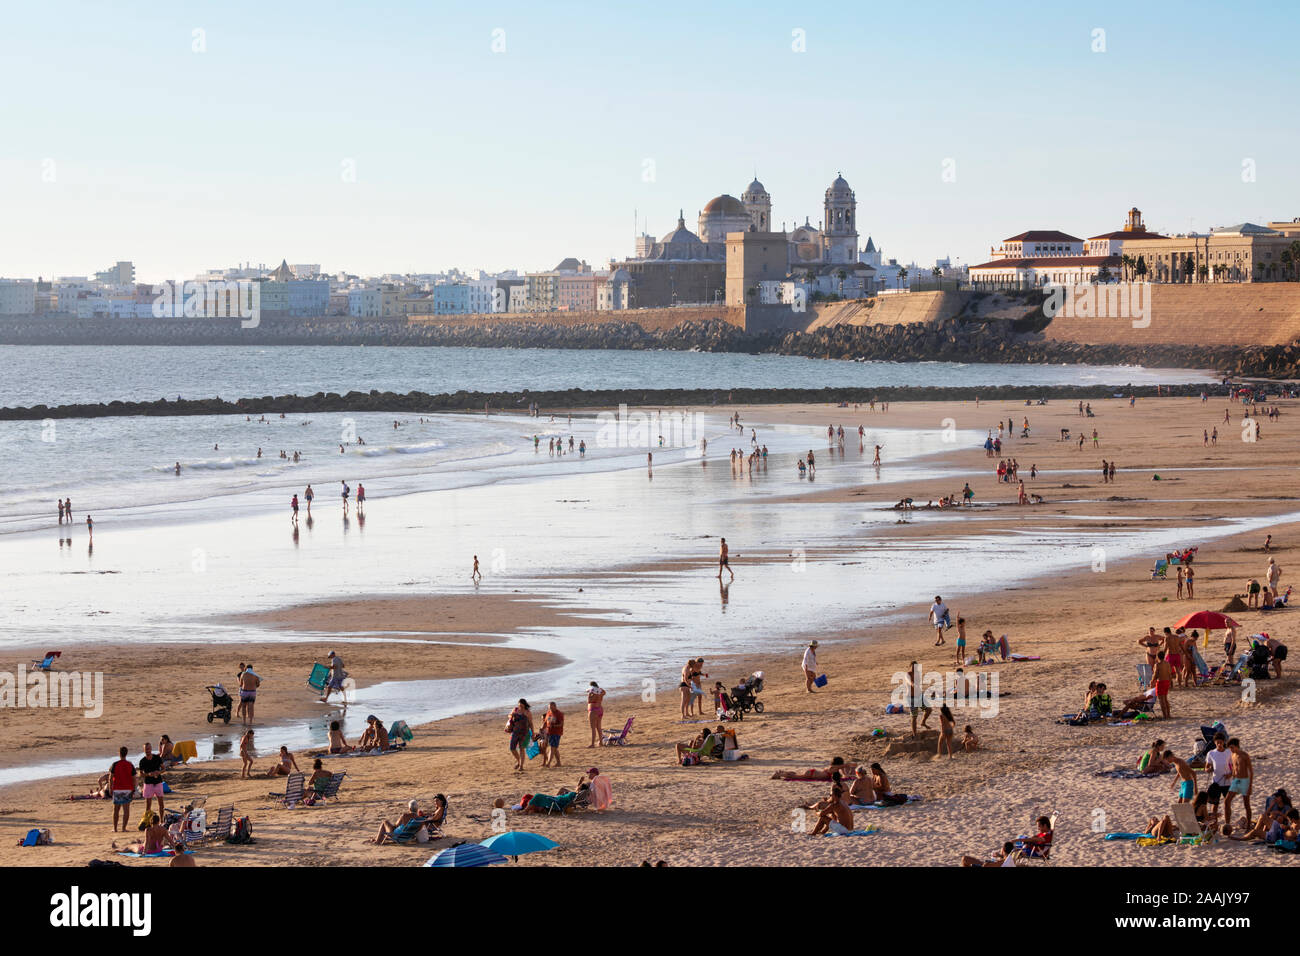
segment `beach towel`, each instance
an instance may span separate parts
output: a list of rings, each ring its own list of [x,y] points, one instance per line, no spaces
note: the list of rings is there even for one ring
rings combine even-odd
[[[837,821],[830,821],[826,836],[860,836],[873,835],[882,832],[880,827],[869,827],[865,829],[861,829],[849,830]]]
[[[167,849],[147,854],[143,854],[133,851],[119,851],[117,855],[136,858],[147,858],[170,857],[177,855],[176,850]],[[189,850],[185,850],[181,852],[186,855],[192,855],[193,851]]]
[[[905,800],[897,801],[878,801],[872,804],[858,805],[852,805],[849,809],[853,811],[891,808],[921,801],[923,796],[917,794],[906,795]]]
[[[1110,770],[1096,771],[1092,776],[1116,779],[1146,779],[1160,777],[1174,768],[1170,767],[1163,771],[1155,773],[1147,773],[1135,768],[1121,768]]]
[[[1010,654],[1009,659],[1016,662],[1039,661],[1043,658],[1039,656],[1033,656],[1021,654]]]
[[[1109,832],[1103,835],[1103,839],[1107,841],[1122,840],[1139,840],[1148,837],[1150,834],[1142,833]]]
[[[590,786],[594,807],[598,810],[604,810],[614,805],[614,800],[611,781],[605,774],[599,774],[590,781]]]
[[[173,755],[184,762],[197,757],[197,746],[194,740],[177,741],[173,746]]]

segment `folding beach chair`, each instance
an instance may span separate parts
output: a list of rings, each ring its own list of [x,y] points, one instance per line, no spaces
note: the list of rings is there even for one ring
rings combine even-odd
[[[1196,817],[1192,803],[1179,802],[1172,805],[1170,813],[1176,827],[1185,837],[1193,837],[1197,843],[1206,842],[1200,823]]]
[[[282,795],[274,793],[269,795],[277,798],[286,806],[293,806],[302,801],[304,797],[304,790],[305,772],[296,772],[287,775],[285,793]]]
[[[620,734],[610,730],[602,731],[602,737],[601,744],[606,746],[613,745],[626,745],[628,736],[633,725],[634,717],[629,717]]]
[[[314,663],[310,674],[307,680],[308,685],[323,693],[329,679],[331,672],[331,668],[324,664],[318,663]]]
[[[41,671],[50,671],[54,663],[61,655],[61,651],[51,651],[46,653],[41,660],[33,660],[32,664]]]
[[[407,844],[415,841],[419,830],[422,826],[429,824],[430,818],[426,817],[419,817],[397,827],[389,835],[389,839],[396,844]]]
[[[696,749],[686,748],[685,752],[693,754],[702,760],[706,758],[721,759],[725,749],[725,736],[714,733],[708,735],[701,746]]]
[[[208,827],[201,836],[196,836],[185,841],[187,845],[206,843],[211,840],[223,841],[230,835],[235,807],[231,805],[219,809],[216,821]]]
[[[323,802],[336,797],[347,772],[337,772],[332,774],[331,780],[322,790],[318,792],[317,799],[318,802]]]
[[[1151,573],[1152,580],[1161,579],[1167,579],[1167,574],[1169,563],[1166,559],[1160,559],[1156,561],[1154,568]]]

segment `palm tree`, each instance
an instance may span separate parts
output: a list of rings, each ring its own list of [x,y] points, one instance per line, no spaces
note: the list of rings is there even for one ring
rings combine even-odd
[[[898,274],[899,278],[899,286],[900,290],[905,287],[908,271],[906,267],[900,267]]]
[[[1121,271],[1122,277],[1126,282],[1129,275],[1132,271],[1135,265],[1133,257],[1126,253],[1121,255]]]
[[[1291,270],[1293,257],[1289,248],[1287,249],[1283,249],[1280,255],[1280,261],[1284,275]]]
[[[1300,266],[1300,239],[1292,242],[1289,248],[1291,255],[1293,267]]]
[[[1109,283],[1111,279],[1111,274],[1108,266],[1102,266],[1097,273],[1097,281],[1103,283]]]
[[[1200,264],[1197,269],[1198,277],[1204,283],[1209,273],[1209,268],[1204,264]]]
[[[1140,279],[1144,279],[1148,272],[1148,268],[1143,256],[1138,256],[1136,262],[1134,269],[1136,276]]]

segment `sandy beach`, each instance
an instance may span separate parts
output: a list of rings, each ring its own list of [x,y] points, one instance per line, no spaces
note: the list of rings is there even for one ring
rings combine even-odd
[[[199,865],[420,865],[438,846],[492,836],[492,801],[574,786],[590,766],[610,776],[618,803],[609,811],[550,816],[508,814],[509,826],[543,833],[561,844],[559,851],[520,858],[519,864],[627,866],[662,859],[673,865],[956,865],[963,853],[984,856],[1046,814],[1059,814],[1052,864],[1159,866],[1262,866],[1291,862],[1267,848],[1227,840],[1209,847],[1147,846],[1101,840],[1100,831],[1140,829],[1169,810],[1171,776],[1112,780],[1095,772],[1132,766],[1157,735],[1186,757],[1203,724],[1220,719],[1255,760],[1254,812],[1275,788],[1299,788],[1296,678],[1260,682],[1249,704],[1238,686],[1173,689],[1171,721],[1078,727],[1054,722],[1078,708],[1089,680],[1104,680],[1118,699],[1136,692],[1137,638],[1194,610],[1220,609],[1274,558],[1292,584],[1300,520],[1293,480],[1300,402],[1282,400],[1280,419],[1260,421],[1260,441],[1243,441],[1242,406],[1217,398],[1094,401],[1092,419],[1071,405],[1025,406],[1008,402],[896,404],[886,412],[822,406],[758,406],[738,409],[743,420],[806,429],[824,475],[854,468],[852,482],[801,482],[789,463],[789,490],[764,500],[804,516],[862,501],[877,520],[890,503],[909,496],[918,508],[864,524],[852,546],[806,541],[797,555],[755,523],[727,531],[737,578],[717,597],[715,538],[681,541],[652,554],[630,539],[591,607],[552,571],[511,579],[521,593],[496,589],[490,576],[481,592],[356,596],[220,620],[284,638],[231,645],[83,646],[67,666],[122,676],[130,689],[98,723],[40,711],[10,711],[0,734],[4,765],[101,751],[105,771],[120,744],[184,738],[203,717],[202,674],[232,672],[236,661],[252,659],[268,681],[267,705],[278,716],[322,721],[326,713],[303,683],[303,667],[348,637],[347,665],[370,682],[528,673],[558,666],[557,655],[522,645],[530,631],[596,627],[629,608],[643,625],[654,603],[688,599],[666,588],[646,603],[646,578],[708,593],[712,609],[697,622],[711,648],[731,637],[729,612],[777,596],[747,591],[759,567],[789,566],[804,593],[816,594],[821,575],[889,543],[930,559],[901,593],[877,594],[867,573],[857,578],[867,613],[843,628],[792,627],[783,647],[710,656],[705,671],[728,686],[755,669],[766,672],[765,712],[732,724],[748,760],[680,767],[672,752],[703,726],[680,721],[675,673],[685,660],[661,661],[605,700],[605,728],[636,718],[628,746],[590,749],[582,696],[556,699],[568,717],[559,767],[512,771],[502,711],[468,713],[415,727],[415,738],[402,754],[324,762],[348,773],[339,801],[321,807],[281,809],[267,795],[284,780],[239,780],[239,760],[196,762],[170,773],[174,804],[202,794],[210,808],[232,804],[252,818],[257,845],[201,849]],[[1013,650],[1042,660],[994,665],[1001,696],[994,717],[957,709],[958,727],[971,722],[983,746],[974,754],[886,753],[911,730],[907,716],[883,713],[910,660],[939,671],[953,666],[952,647],[935,647],[926,613],[959,541],[990,557],[1025,535],[1059,537],[1064,571],[1025,566],[1021,582],[948,599],[974,644],[985,629],[1007,636]],[[0,843],[0,863],[77,865],[112,854],[111,807],[105,802],[68,800],[95,783],[84,773],[0,787],[0,819],[15,838],[30,827],[50,827],[56,844],[31,850]],[[916,804],[857,813],[857,825],[881,828],[869,837],[833,838],[808,835],[798,808],[826,795],[828,784],[774,782],[772,772],[822,766],[835,756],[883,764],[897,792],[922,795]],[[908,481],[891,480],[890,434],[984,430],[1011,422],[1002,457],[1014,456],[1038,505],[1016,505],[1016,485],[996,481],[996,458],[966,443],[908,464]],[[412,797],[425,801],[445,793],[452,808],[444,839],[430,846],[376,847],[365,842]],[[1122,541],[1157,530],[1185,529],[1183,546],[1196,546],[1196,599],[1178,601],[1173,580],[1152,581],[1150,569],[1163,552],[1134,556]],[[1295,644],[1291,611],[1237,614],[1242,638],[1261,630]],[[829,683],[815,694],[805,694],[799,663],[803,645],[814,638]],[[879,473],[857,441],[857,424],[885,437]],[[942,510],[922,507],[970,482],[974,507]],[[848,434],[843,454],[826,446],[825,425],[842,424]],[[269,766],[277,741],[259,738],[259,768]],[[624,630],[604,626],[600,638],[617,650]],[[1099,477],[1102,458],[1118,465],[1113,484]],[[1204,653],[1212,663],[1222,658],[1218,634]],[[6,654],[6,668],[43,649]],[[1027,416],[1032,437],[1017,437]],[[532,700],[538,720],[547,701]]]

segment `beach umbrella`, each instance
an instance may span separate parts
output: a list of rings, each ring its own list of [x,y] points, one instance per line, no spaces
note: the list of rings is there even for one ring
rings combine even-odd
[[[559,844],[539,834],[525,831],[508,831],[482,841],[480,845],[501,854],[517,859],[519,855],[555,849]]]
[[[1209,610],[1189,614],[1173,625],[1174,629],[1181,628],[1199,628],[1207,630],[1217,630],[1240,626],[1237,622],[1223,613]]]
[[[423,866],[430,867],[477,867],[509,862],[506,857],[479,844],[465,843],[442,850],[429,859]]]

